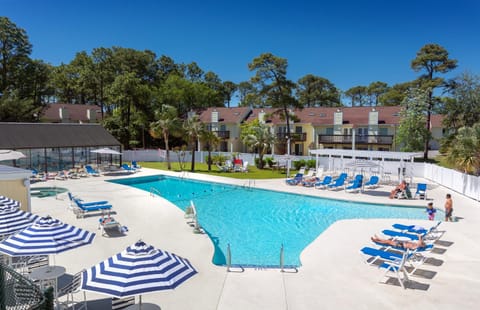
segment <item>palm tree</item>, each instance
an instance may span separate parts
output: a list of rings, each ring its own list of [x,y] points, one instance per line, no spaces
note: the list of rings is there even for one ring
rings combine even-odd
[[[168,170],[171,170],[170,156],[169,149],[169,138],[170,134],[180,135],[180,130],[181,126],[177,110],[175,107],[168,105],[162,105],[161,111],[158,111],[156,117],[158,120],[150,124],[150,135],[154,138],[159,138],[163,137],[165,145],[167,166]]]
[[[476,173],[480,168],[480,123],[476,123],[473,127],[463,127],[459,129],[457,134],[451,144],[450,150],[447,156],[447,160],[466,173]]]
[[[196,143],[201,133],[204,129],[204,126],[197,115],[192,115],[194,116],[190,117],[185,121],[183,126],[184,132],[186,136],[189,141],[192,148],[192,153],[191,172],[194,172],[195,166],[195,155]]]
[[[208,166],[208,171],[211,171],[211,162],[212,164],[211,155],[211,151],[219,144],[220,140],[218,136],[213,132],[209,130],[203,130],[200,136],[200,140],[205,143],[206,148],[208,152],[208,158],[207,162]]]
[[[259,158],[259,168],[263,170],[263,157],[274,143],[276,143],[276,137],[271,131],[269,126],[260,123],[258,126],[251,128],[252,132],[243,138],[243,142],[248,146],[256,148],[258,150]]]

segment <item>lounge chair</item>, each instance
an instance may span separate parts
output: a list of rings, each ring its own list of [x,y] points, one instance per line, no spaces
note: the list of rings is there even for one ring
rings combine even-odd
[[[409,252],[405,252],[398,256],[392,259],[383,258],[382,257],[383,261],[378,267],[386,270],[382,276],[381,280],[386,277],[389,273],[393,273],[398,280],[401,287],[405,290],[405,283],[409,280],[407,271],[405,267],[406,262],[409,257]],[[381,283],[385,282],[380,281]]]
[[[82,204],[78,202],[80,201],[74,200],[76,207],[74,210],[75,215],[76,214],[77,218],[81,218],[85,216],[86,213],[91,212],[101,211],[102,215],[103,214],[107,211],[111,210],[112,206],[111,204],[106,204],[88,205]]]
[[[32,176],[30,176],[30,181],[31,183],[43,181],[46,181],[46,177],[45,174],[41,173],[39,173],[36,169],[32,169]]]
[[[230,171],[229,167],[225,166],[221,166],[218,164],[216,164],[216,165],[220,172],[228,172]]]
[[[315,188],[320,189],[325,189],[326,187],[327,186],[332,183],[332,176],[326,175],[323,180],[315,183],[315,185],[314,183]]]
[[[402,250],[390,251],[389,249],[379,248],[365,247],[361,249],[361,251],[365,258],[364,262],[370,265],[375,265],[381,268],[388,268],[388,266],[381,266],[386,262],[394,262],[398,264],[402,260],[404,260],[403,267],[406,265],[410,268],[409,272],[405,267],[403,271],[406,277],[408,278],[408,275],[413,275],[418,268],[424,264],[427,259],[428,258],[420,254],[418,250]]]
[[[441,238],[444,232],[438,231],[436,229],[437,226],[433,226],[428,230],[423,233],[411,233],[392,230],[388,230],[388,229],[382,231],[383,234],[391,237],[398,238],[402,237],[403,238],[407,238],[413,240],[418,240],[418,235],[421,235],[424,240],[427,241],[435,241]]]
[[[287,179],[286,182],[289,185],[296,185],[300,184],[303,180],[303,174],[301,173],[297,173],[294,178]]]
[[[443,222],[439,221],[438,221],[436,225],[432,226],[430,229],[426,229],[417,225],[406,225],[398,223],[393,224],[392,227],[403,232],[424,234],[430,231],[432,232],[437,231],[438,226]]]
[[[423,183],[418,183],[417,185],[417,189],[415,193],[414,198],[419,197],[419,199],[423,199],[426,200],[427,198],[427,193],[426,195],[427,188],[427,184]]]
[[[118,233],[122,233],[122,226],[114,217],[109,214],[106,215],[102,215],[102,216],[99,220],[99,227],[97,228],[101,229],[101,232],[102,236],[108,235],[107,231],[105,230],[109,230],[114,229],[118,231]]]
[[[395,195],[394,197],[398,199],[412,199],[412,194],[408,185],[407,186],[404,190],[402,190],[398,191]]]
[[[68,179],[67,175],[65,171],[59,171],[55,177],[55,180],[66,180]]]
[[[100,205],[110,203],[107,201],[98,201],[84,202],[84,200],[79,198],[79,197],[74,196],[71,192],[69,192],[67,193],[71,203],[75,203],[76,202],[85,207],[88,206]]]
[[[347,177],[347,174],[346,173],[342,173],[338,178],[334,180],[334,182],[328,185],[327,186],[326,188],[330,190],[336,190],[344,187],[345,182]]]
[[[141,169],[141,165],[140,167],[137,163],[137,161],[132,161],[131,165],[132,167],[133,168],[137,170]]]
[[[244,173],[248,172],[248,162],[246,161],[244,161],[242,166],[241,168],[241,172],[246,172]]]
[[[302,185],[306,187],[314,187],[316,183],[320,182],[320,179],[316,177],[312,177],[308,179],[304,179],[302,182]]]
[[[363,179],[363,175],[357,175],[353,181],[353,183],[345,188],[346,191],[349,192],[360,192],[362,188]]]
[[[85,168],[86,173],[91,176],[100,176],[100,174],[97,170],[93,169],[93,167],[89,165],[86,165]]]
[[[379,186],[379,177],[375,175],[373,176],[371,176],[369,180],[364,184],[364,188],[367,189],[371,189],[380,187]]]
[[[306,173],[303,177],[304,180],[312,179],[315,175],[315,171],[316,173],[315,169],[309,169],[307,173],[307,175]]]
[[[122,164],[121,167],[124,171],[131,173],[135,173],[136,171],[136,169],[131,167],[127,164]]]

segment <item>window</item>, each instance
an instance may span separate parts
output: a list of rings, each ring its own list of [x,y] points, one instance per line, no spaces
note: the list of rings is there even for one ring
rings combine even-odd
[[[358,128],[357,131],[357,135],[364,136],[368,135],[368,128],[366,127],[361,127],[363,128]]]

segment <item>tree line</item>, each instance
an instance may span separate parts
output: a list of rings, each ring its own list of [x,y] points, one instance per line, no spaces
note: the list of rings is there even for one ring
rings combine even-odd
[[[428,146],[431,140],[431,114],[444,114],[444,124],[449,134],[441,146],[447,151],[462,127],[471,127],[479,121],[480,113],[479,95],[480,91],[479,76],[466,72],[450,80],[441,76],[457,67],[457,60],[450,58],[448,51],[438,44],[427,44],[421,48],[409,66],[419,74],[418,79],[390,86],[382,81],[375,81],[366,86],[356,86],[342,92],[328,78],[307,74],[296,82],[287,78],[288,60],[269,53],[264,53],[253,59],[247,66],[253,76],[247,81],[240,82],[224,81],[213,71],[206,72],[196,63],[178,63],[171,57],[164,55],[158,56],[150,50],[141,51],[124,47],[96,48],[89,53],[82,51],[78,52],[70,63],[53,66],[41,60],[30,59],[32,47],[25,30],[19,27],[7,17],[0,17],[0,121],[40,121],[42,110],[46,104],[54,102],[97,105],[101,107],[103,124],[126,148],[153,146],[166,139],[164,134],[147,135],[147,139],[142,138],[147,133],[152,133],[152,128],[158,128],[158,122],[172,113],[167,111],[172,107],[180,119],[186,119],[190,111],[199,111],[208,107],[230,107],[233,97],[238,96],[238,106],[270,107],[290,125],[290,109],[308,107],[381,106],[404,106],[402,120],[397,140],[405,151],[424,150],[424,157],[428,158]],[[185,143],[185,137],[170,135],[175,145]]]

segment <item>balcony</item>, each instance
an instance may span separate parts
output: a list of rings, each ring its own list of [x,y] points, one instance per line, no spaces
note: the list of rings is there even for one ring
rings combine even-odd
[[[392,135],[355,135],[355,144],[366,144],[387,145],[392,145],[394,136]],[[352,144],[352,135],[319,135],[318,143],[327,144]]]
[[[291,142],[302,142],[306,141],[307,134],[305,133],[292,133],[290,134],[291,140]],[[277,139],[281,141],[287,140],[287,138],[288,134],[284,132],[282,133],[277,133]]]
[[[229,139],[230,137],[230,131],[213,131],[218,135],[216,136],[222,139]]]

